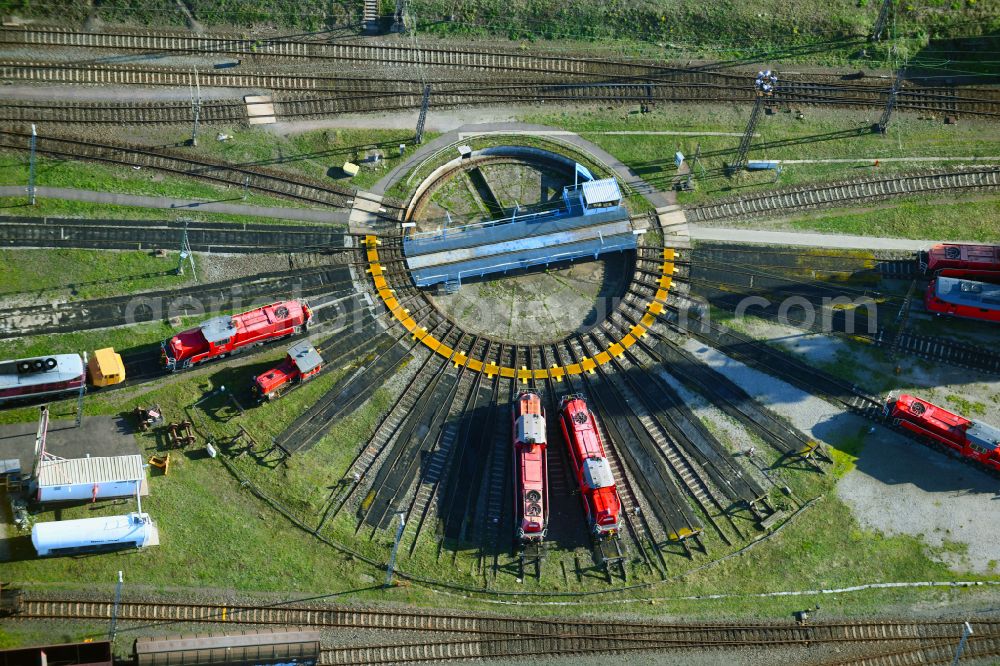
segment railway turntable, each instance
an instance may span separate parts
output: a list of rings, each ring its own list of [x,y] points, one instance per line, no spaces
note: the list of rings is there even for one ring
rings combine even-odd
[[[444,284],[445,290],[453,292],[460,287],[462,280],[584,258],[596,258],[603,254],[636,249],[637,235],[643,231],[631,220],[616,179],[589,180],[563,188],[562,203],[557,207],[519,214],[506,218],[449,229],[444,227],[438,230],[413,233],[404,238],[403,248],[407,267],[416,285],[421,288]]]

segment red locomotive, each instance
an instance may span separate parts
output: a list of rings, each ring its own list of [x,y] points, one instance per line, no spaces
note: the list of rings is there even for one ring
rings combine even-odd
[[[612,536],[618,532],[621,506],[612,471],[604,450],[593,414],[589,411],[583,396],[569,395],[562,398],[560,405],[560,420],[581,494],[588,520],[595,536],[601,538]]]
[[[161,344],[161,359],[165,368],[171,371],[181,370],[196,364],[243,351],[251,347],[297,334],[309,326],[312,315],[307,303],[291,300],[275,303],[236,315],[216,317],[203,323],[198,327],[184,331]]]
[[[260,401],[269,401],[278,397],[293,386],[302,383],[315,376],[323,369],[323,359],[310,342],[304,341],[289,348],[285,359],[276,367],[260,375],[253,377],[251,389]]]
[[[549,508],[548,498],[545,415],[539,394],[526,391],[519,395],[513,408],[513,452],[515,476],[515,494],[514,503],[518,513],[517,538],[522,543],[541,542],[547,533]]]
[[[944,269],[928,285],[924,300],[927,310],[940,316],[952,316],[991,322],[1000,322],[1000,284],[962,278],[965,271],[953,269]]]
[[[8,361],[0,361],[0,405],[10,402],[44,396],[52,396],[69,392],[78,392],[85,383],[85,370],[81,356],[77,354],[57,354],[49,356],[25,358]]]
[[[952,244],[938,244],[930,248],[921,259],[921,267],[932,275],[942,269],[957,269],[969,271],[993,271],[1000,272],[1000,246]]]
[[[885,409],[894,419],[897,425],[921,437],[948,448],[994,472],[1000,472],[1000,429],[980,421],[967,419],[913,396],[903,394],[894,400],[890,397]]]

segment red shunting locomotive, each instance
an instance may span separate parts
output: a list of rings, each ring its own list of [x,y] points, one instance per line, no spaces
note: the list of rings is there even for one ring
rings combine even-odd
[[[924,303],[928,311],[940,316],[951,316],[990,322],[1000,322],[1000,246],[961,244],[937,244],[920,256],[920,267],[932,277],[925,293]]]
[[[585,400],[580,395],[567,395],[560,402],[560,421],[589,523],[595,537],[600,538],[610,537],[618,532],[621,506],[612,471],[603,446],[593,414],[589,411]]]
[[[304,341],[289,348],[285,359],[276,367],[252,378],[251,389],[259,401],[267,401],[274,400],[292,387],[302,383],[319,374],[323,367],[323,359],[310,342]]]
[[[894,400],[890,398],[886,406],[887,412],[893,417],[895,424],[939,446],[945,447],[993,472],[1000,472],[1000,429],[980,421],[968,419],[913,396],[904,394]]]
[[[182,370],[192,365],[238,353],[254,346],[294,335],[309,327],[312,315],[307,303],[289,299],[239,314],[213,318],[194,328],[182,332],[161,344],[161,359],[164,367],[171,371]]]
[[[522,543],[541,542],[547,533],[549,514],[546,449],[547,445],[545,416],[540,397],[536,392],[525,391],[518,396],[512,413],[513,423],[513,452],[515,476],[515,490],[514,505],[517,509],[518,517],[517,539]]]
[[[920,260],[921,266],[925,271],[932,275],[942,269],[956,269],[966,271],[993,271],[1000,272],[1000,246],[956,244],[939,244],[931,247]]]

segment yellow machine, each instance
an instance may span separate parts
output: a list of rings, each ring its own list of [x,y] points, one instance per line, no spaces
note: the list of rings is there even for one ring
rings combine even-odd
[[[114,349],[110,348],[99,349],[94,351],[88,362],[88,372],[91,384],[96,387],[110,386],[125,381],[125,370],[121,356],[116,353]]]

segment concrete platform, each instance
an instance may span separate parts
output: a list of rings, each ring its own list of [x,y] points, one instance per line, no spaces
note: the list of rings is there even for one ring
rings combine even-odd
[[[85,417],[80,428],[76,428],[73,420],[50,421],[46,443],[46,452],[65,458],[80,458],[88,456],[113,456],[142,454],[133,436],[134,425],[130,420],[119,417],[95,416]],[[22,423],[0,426],[0,459],[15,458],[20,459],[22,472],[26,474],[30,473],[33,460],[37,422]]]

